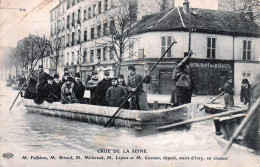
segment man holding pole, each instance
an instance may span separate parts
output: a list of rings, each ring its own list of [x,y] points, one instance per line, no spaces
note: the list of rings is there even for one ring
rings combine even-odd
[[[46,83],[47,85],[47,78],[48,74],[47,73],[43,71],[43,66],[41,65],[39,65],[39,72],[37,86],[36,85],[37,89],[37,97],[34,101],[35,103],[40,104],[44,102],[43,88],[45,85]]]
[[[128,66],[128,70],[130,71],[130,75],[128,77],[128,82],[127,89],[129,92],[133,92],[135,93],[131,96],[130,105],[130,109],[133,110],[147,110],[149,109],[147,99],[147,95],[145,91],[143,89],[143,85],[139,86],[136,91],[136,89],[137,85],[143,80],[143,76],[139,74],[136,73],[136,71],[135,66],[131,65],[132,66]],[[151,79],[150,75],[149,77],[148,75],[144,81],[144,83],[149,84]]]
[[[220,90],[221,90],[225,92],[224,95],[224,101],[225,105],[224,108],[230,107],[229,108],[229,109],[233,107],[234,107],[234,101],[233,97],[234,93],[234,89],[232,84],[233,80],[232,77],[228,77],[228,79],[226,83],[224,85]]]

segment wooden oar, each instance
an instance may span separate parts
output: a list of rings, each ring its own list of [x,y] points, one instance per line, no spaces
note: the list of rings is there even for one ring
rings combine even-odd
[[[248,110],[245,108],[243,109],[233,110],[220,113],[216,114],[214,114],[207,116],[191,119],[181,122],[168,125],[159,127],[156,129],[161,130],[168,129],[174,127],[186,124],[191,123],[202,121],[208,120],[210,119],[214,119],[212,118],[222,116],[238,113],[245,112]]]
[[[260,96],[257,100],[249,110],[246,116],[241,123],[237,128],[230,139],[223,152],[223,156],[228,152],[231,147],[233,142],[244,128],[249,121],[252,117],[253,115],[256,111],[260,103]],[[255,133],[257,133],[256,131]]]
[[[11,110],[16,101],[24,86],[26,84],[30,77],[35,67],[39,60],[42,56],[42,55],[44,52],[46,48],[47,44],[46,44],[41,53],[37,59],[33,67],[30,72],[30,73],[27,78],[25,82],[23,83],[21,88],[15,99],[10,108],[10,110]]]
[[[161,60],[167,53],[175,43],[177,43],[174,38],[172,43],[163,54],[158,60],[152,67],[143,79],[137,86],[135,89],[135,91],[132,91],[121,104],[117,110],[110,118],[106,124],[105,123],[104,127],[108,127],[106,126],[113,120],[115,116],[120,110],[128,100],[136,91],[143,83],[147,77],[153,70],[158,64]]]
[[[210,102],[208,103],[212,103],[216,100],[223,95],[224,95],[225,91],[220,94],[214,99]],[[203,110],[205,108],[205,104],[200,110],[199,108],[199,111]]]

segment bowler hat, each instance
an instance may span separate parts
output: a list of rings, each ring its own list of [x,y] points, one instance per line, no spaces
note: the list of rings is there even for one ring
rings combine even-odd
[[[76,72],[75,77],[80,78],[80,74],[78,72],[77,74]]]
[[[109,76],[110,75],[109,71],[105,71],[104,74],[105,76]]]
[[[94,72],[93,70],[91,75],[97,75],[99,73],[95,71]]]
[[[248,79],[242,79],[242,84],[248,84],[249,83]]]
[[[67,79],[67,81],[73,81],[72,77],[68,76]]]
[[[118,78],[120,78],[124,79],[124,77],[121,73]]]
[[[59,75],[58,74],[54,74],[54,78],[59,78]]]
[[[128,65],[128,70],[136,71],[134,70],[136,70],[134,65],[130,65],[129,67]]]

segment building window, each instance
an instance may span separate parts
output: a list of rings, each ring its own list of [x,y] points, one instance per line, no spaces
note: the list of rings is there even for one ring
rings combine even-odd
[[[211,58],[215,59],[216,55],[216,38],[207,38],[207,58]]]
[[[70,15],[68,15],[67,18],[67,28],[69,28],[70,22]]]
[[[65,64],[68,65],[69,65],[69,53],[67,53],[67,55],[65,59]]]
[[[88,10],[88,18],[91,18],[91,7],[89,7]]]
[[[133,50],[134,44],[133,40],[132,42],[131,40],[129,43],[129,58],[133,58],[134,54]]]
[[[72,13],[72,26],[76,25],[75,24],[74,21],[75,23],[75,13]]]
[[[70,5],[70,0],[67,0],[67,9],[69,9]]]
[[[81,39],[81,32],[82,31],[78,30],[78,45],[80,43]]]
[[[97,59],[100,60],[101,54],[101,49],[99,47],[97,50]]]
[[[161,54],[165,54],[164,53],[171,44],[172,42],[172,37],[170,36],[163,36],[161,39],[161,47],[162,45],[161,50]],[[166,57],[171,57],[171,49],[167,52]]]
[[[81,11],[82,10],[78,9],[78,21],[76,22],[80,23],[81,19]]]
[[[113,0],[111,0],[111,8],[115,6],[114,5]]]
[[[108,0],[105,0],[104,3],[104,10],[106,11],[108,8]]]
[[[243,40],[243,60],[251,60],[251,41],[245,40]]]
[[[94,28],[91,28],[91,39],[94,39],[95,35],[94,34]]]
[[[74,32],[72,32],[72,47],[74,44]]]
[[[84,20],[88,19],[87,18],[87,12],[85,8],[84,10]]]
[[[101,35],[101,25],[98,25],[97,30],[97,37],[100,37]]]
[[[101,9],[102,5],[101,1],[99,1],[98,6],[98,13],[101,13]]]
[[[93,7],[93,18],[95,16],[96,6],[96,4],[94,4]]]
[[[103,26],[103,35],[107,35],[107,23],[104,23]]]
[[[75,64],[74,63],[75,56],[74,58],[74,52],[72,52],[71,61],[71,65]]]
[[[72,0],[72,6],[76,5],[75,4],[75,0]]]
[[[94,62],[94,51],[93,48],[90,52],[90,62]]]
[[[84,41],[87,41],[87,30],[85,30],[84,33]]]
[[[84,49],[83,54],[83,63],[86,63],[87,61],[87,49]]]
[[[247,78],[250,82],[251,73],[252,72],[243,72],[242,75],[243,78]]]
[[[111,32],[112,34],[115,29],[115,24],[114,20],[111,20],[110,23],[110,34]]]
[[[111,46],[110,49],[110,55],[109,53],[110,60],[113,60],[114,58],[114,53],[113,46]]]
[[[144,58],[144,49],[139,49],[138,52],[138,58]]]
[[[106,57],[107,53],[107,47],[104,47],[103,50],[103,61],[106,61],[107,59],[107,55]]]

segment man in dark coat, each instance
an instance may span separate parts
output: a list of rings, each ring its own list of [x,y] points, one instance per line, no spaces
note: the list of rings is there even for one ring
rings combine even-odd
[[[251,93],[250,94],[251,85],[249,83],[248,79],[243,79],[242,82],[240,96],[240,100],[242,104],[246,105],[250,103],[250,99]]]
[[[24,77],[24,73],[21,78],[20,77],[18,87],[22,87],[23,84],[26,80],[25,75]]]
[[[234,93],[233,83],[232,85],[233,81],[232,77],[229,77],[228,80],[221,89],[221,90],[225,92],[224,95],[224,104],[225,102],[224,108],[230,108],[234,107],[234,101],[233,97]]]
[[[37,96],[35,100],[33,101],[38,104],[39,104],[43,103],[44,99],[43,92],[43,88],[45,85],[46,83],[47,85],[47,78],[48,74],[47,73],[43,71],[43,66],[41,65],[39,65],[39,71],[37,84],[36,88],[37,86]]]
[[[95,105],[96,105],[96,88],[98,84],[98,80],[97,75],[98,73],[94,71],[93,73],[92,71],[91,79],[87,82],[86,86],[86,90],[90,90],[90,99],[89,103]]]
[[[184,104],[191,103],[191,99],[193,90],[195,89],[195,85],[193,79],[193,71],[189,64],[190,63],[190,59],[187,59],[186,61],[181,64],[177,65],[174,71],[173,70],[173,74],[172,78],[174,83],[173,91],[171,99],[172,103],[176,106]],[[186,54],[183,56],[187,56],[187,54]]]
[[[59,98],[60,101],[61,97],[61,89],[62,83],[59,79],[59,75],[57,74],[55,74],[54,77],[53,82],[54,80],[53,84],[52,84],[55,91],[55,95]]]
[[[118,81],[117,78],[113,78],[111,79],[112,85],[107,91],[106,94],[106,99],[109,105],[109,106],[114,107],[119,107],[122,102],[123,102],[127,95],[127,93],[125,89],[126,88],[122,88],[124,87],[118,85]]]
[[[139,86],[137,90],[136,89],[137,85],[143,80],[143,76],[139,74],[136,73],[136,70],[134,66],[129,66],[128,69],[130,72],[130,76],[129,74],[128,79],[127,90],[130,92],[136,92],[131,96],[130,105],[130,109],[133,110],[149,110],[147,99],[147,95],[145,91],[143,89],[143,85]],[[144,82],[144,83],[149,84],[151,79],[151,77],[149,76],[147,76]]]
[[[81,74],[77,73],[75,75],[74,87],[73,88],[75,95],[77,99],[80,103],[85,103],[83,96],[84,98],[85,88],[83,85],[83,84],[80,80],[80,75]]]
[[[128,96],[129,92],[127,92],[127,86],[124,80],[124,77],[121,73],[118,78],[118,85],[121,86],[126,90]],[[130,108],[130,104],[128,100],[127,103],[126,101],[123,107],[123,108],[128,109]]]
[[[110,73],[107,71],[105,71],[104,74],[104,79],[99,82],[96,89],[97,105],[106,106],[108,106],[108,104],[106,100],[106,93],[108,89],[108,88],[112,86],[111,79],[109,77]]]
[[[35,76],[34,77],[34,72],[32,72],[32,73],[29,80],[28,85],[26,88],[24,98],[33,99],[35,99],[37,96],[37,90],[36,86],[37,84],[37,80]]]
[[[54,89],[53,84],[53,77],[49,75],[47,77],[47,84],[44,86],[43,91],[44,100],[50,103],[59,101],[59,100],[58,96],[54,95],[57,94]]]

